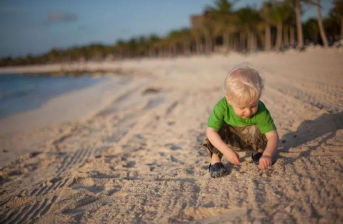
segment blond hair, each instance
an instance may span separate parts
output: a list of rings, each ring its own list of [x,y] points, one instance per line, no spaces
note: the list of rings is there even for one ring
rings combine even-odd
[[[225,79],[224,87],[223,89],[227,97],[231,100],[237,105],[242,106],[249,106],[258,100],[261,96],[262,91],[264,86],[263,81],[258,72],[245,63],[236,66],[230,71]]]

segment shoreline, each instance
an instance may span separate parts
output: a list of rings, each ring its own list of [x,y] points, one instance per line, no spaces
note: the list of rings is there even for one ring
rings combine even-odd
[[[102,109],[111,99],[111,94],[115,95],[115,90],[110,89],[120,85],[120,79],[113,77],[108,77],[107,79],[93,85],[70,91],[54,96],[37,108],[13,114],[0,120],[0,136],[8,134],[12,134],[18,131],[26,131],[29,129],[34,129],[58,123],[75,120],[81,120],[94,114]],[[67,113],[63,110],[69,110]],[[95,106],[98,109],[94,109]]]
[[[18,66],[14,67],[8,67],[0,68],[0,75],[5,74],[11,74],[34,75],[39,75],[43,74],[56,75],[64,75],[79,76],[84,74],[95,75],[105,75],[109,74],[121,75],[124,73],[130,73],[127,71],[125,72],[121,69],[115,64],[106,62],[92,62],[82,63],[72,62],[74,63],[67,64],[63,63],[59,64],[39,65]]]
[[[13,114],[0,120],[0,141],[1,149],[0,167],[4,167],[14,161],[16,161],[22,157],[44,149],[37,148],[39,141],[44,141],[49,134],[45,133],[46,131],[57,134],[65,132],[72,123],[81,123],[94,116],[109,105],[122,91],[126,81],[118,77],[108,77],[107,79],[94,85],[71,91],[53,97],[39,107],[31,110]],[[35,136],[34,140],[29,136]],[[63,129],[66,125],[66,130]]]
[[[71,92],[74,92],[94,85],[101,82],[106,81],[106,77],[98,77],[86,75],[82,76],[54,76],[46,75],[24,76],[16,73],[0,76],[0,121],[10,116],[39,108],[45,104],[50,100],[61,95]]]

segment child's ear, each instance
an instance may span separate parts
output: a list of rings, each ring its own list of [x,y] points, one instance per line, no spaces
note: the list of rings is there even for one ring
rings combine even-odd
[[[227,95],[225,96],[227,101],[231,106],[231,101]]]

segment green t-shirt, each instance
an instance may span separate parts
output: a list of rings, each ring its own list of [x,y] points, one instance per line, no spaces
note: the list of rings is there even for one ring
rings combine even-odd
[[[223,125],[225,121],[225,123],[232,126],[244,126],[257,125],[257,126],[261,133],[265,134],[266,133],[276,129],[275,125],[271,116],[265,105],[260,101],[259,101],[258,105],[258,109],[256,113],[247,119],[242,118],[236,115],[231,105],[227,101],[224,96],[215,106],[213,111],[208,120],[207,126],[212,128],[218,131]]]

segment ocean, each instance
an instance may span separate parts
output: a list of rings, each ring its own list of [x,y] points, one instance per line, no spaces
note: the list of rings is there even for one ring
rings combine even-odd
[[[0,74],[0,119],[3,119],[11,115],[40,107],[50,99],[59,95],[72,91],[87,87],[106,80],[106,78],[102,77],[78,76],[80,77],[64,76],[50,76],[49,74],[41,75],[2,74]]]

